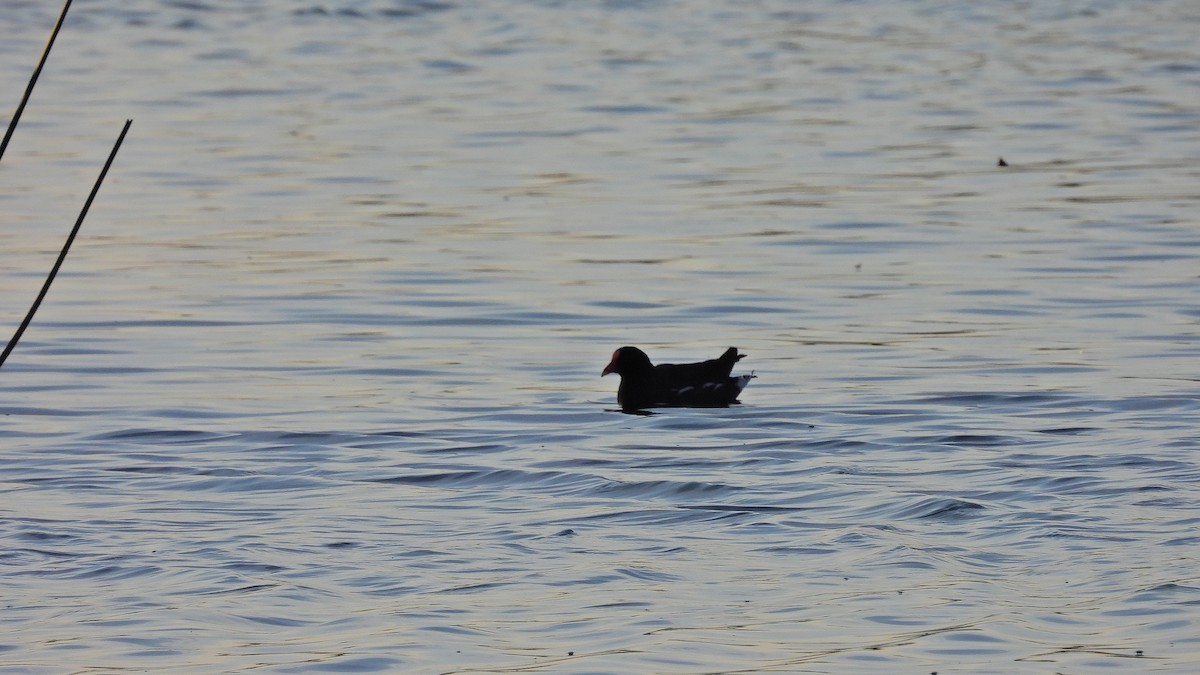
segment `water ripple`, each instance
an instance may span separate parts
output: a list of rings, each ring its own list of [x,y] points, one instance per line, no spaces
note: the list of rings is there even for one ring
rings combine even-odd
[[[4,161],[0,310],[11,318],[25,311],[60,235],[45,228],[95,175],[94,151],[115,118],[138,121],[40,315],[0,374],[0,513],[6,628],[0,661],[31,672],[110,670],[405,672],[904,672],[1191,671],[1197,650],[1197,375],[1195,9],[1177,0],[1130,9],[1118,3],[918,6],[892,3],[722,3],[361,0],[134,1],[75,7]],[[737,407],[621,415],[603,363],[622,344],[640,344],[660,360],[694,360],[737,344],[758,376]],[[56,15],[49,3],[0,3],[0,55],[16,88]]]

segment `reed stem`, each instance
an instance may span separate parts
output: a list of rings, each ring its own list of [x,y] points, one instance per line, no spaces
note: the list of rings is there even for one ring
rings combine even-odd
[[[76,222],[42,288],[20,326],[3,351],[0,355],[0,366],[2,366],[22,336],[47,293],[50,286],[57,274],[76,236],[125,137],[132,123],[132,119],[128,119],[125,124],[108,157],[78,217]]]
[[[0,144],[0,160],[2,158],[36,83],[56,38],[64,22],[72,0],[66,0],[58,21],[53,30],[39,62],[34,71],[22,98],[9,124],[4,137]]]

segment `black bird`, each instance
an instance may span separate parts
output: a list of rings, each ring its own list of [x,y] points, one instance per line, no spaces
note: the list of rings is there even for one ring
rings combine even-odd
[[[653,365],[647,355],[637,347],[625,346],[616,350],[601,374],[617,373],[622,377],[616,398],[624,411],[633,411],[656,407],[720,407],[738,403],[737,397],[755,375],[730,376],[733,367],[743,356],[733,347],[728,348],[719,358],[696,363]]]

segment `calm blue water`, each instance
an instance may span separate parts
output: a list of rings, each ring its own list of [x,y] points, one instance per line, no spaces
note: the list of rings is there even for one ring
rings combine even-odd
[[[0,170],[0,323],[16,329],[126,117],[135,123],[65,267],[32,327],[0,375],[0,672],[715,672],[914,673],[1191,672],[1200,654],[1200,77],[1194,2],[607,2],[352,0],[77,1]],[[612,349],[636,343],[658,361],[698,361],[737,345],[758,376],[735,407],[634,416],[615,413],[615,378],[598,378]],[[61,6],[48,0],[0,4],[0,98],[14,108]]]

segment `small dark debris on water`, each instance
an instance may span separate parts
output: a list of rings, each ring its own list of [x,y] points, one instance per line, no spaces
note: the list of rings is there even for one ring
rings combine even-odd
[[[1005,161],[1003,157],[999,157],[997,164],[997,166],[1002,167],[1007,167],[1008,163]]]

